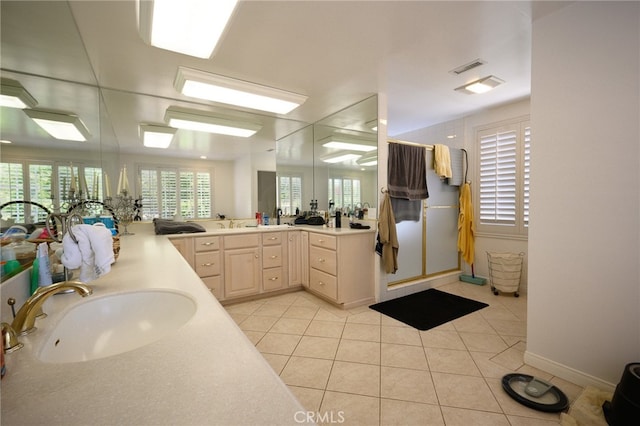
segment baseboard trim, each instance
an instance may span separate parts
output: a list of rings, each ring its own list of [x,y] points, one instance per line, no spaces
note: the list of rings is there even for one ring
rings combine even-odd
[[[609,392],[614,392],[616,385],[588,374],[559,363],[529,352],[525,350],[524,357],[524,362],[529,365],[554,375],[575,384],[583,387],[590,386]]]

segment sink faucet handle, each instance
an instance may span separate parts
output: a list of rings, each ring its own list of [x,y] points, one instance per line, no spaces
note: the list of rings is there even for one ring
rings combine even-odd
[[[1,325],[3,344],[3,346],[5,353],[10,353],[19,349],[23,347],[24,345],[18,341],[17,335],[15,331],[8,323],[2,322]]]

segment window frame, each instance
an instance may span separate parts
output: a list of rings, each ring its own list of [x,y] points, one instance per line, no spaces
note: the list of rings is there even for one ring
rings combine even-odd
[[[531,127],[529,115],[516,118],[475,127],[474,132],[475,160],[475,181],[473,197],[476,234],[480,236],[493,236],[517,239],[528,239],[530,203],[529,176],[530,175]],[[514,199],[515,213],[513,224],[507,223],[491,223],[483,222],[481,218],[481,185],[482,181],[481,170],[481,138],[487,135],[505,133],[510,131],[515,132],[515,195]]]
[[[145,221],[150,221],[157,217],[165,219],[172,219],[179,212],[179,216],[185,219],[213,219],[215,215],[214,167],[174,167],[165,165],[151,164],[138,164],[136,168],[137,181],[141,187],[137,190],[142,194],[142,219]],[[194,216],[186,216],[182,214],[182,207],[186,201],[181,196],[184,192],[180,185],[181,175],[192,174],[192,181],[194,185],[191,189],[192,200],[191,200]],[[201,181],[198,176],[202,174],[208,174],[209,178],[209,216],[199,216],[202,210],[200,201],[204,196],[199,189],[199,185]],[[151,196],[145,188],[145,179],[142,178],[142,172],[151,171],[155,172],[156,178],[156,183],[155,192],[155,203],[150,203]],[[175,198],[165,199],[164,195],[168,187],[162,184],[162,177],[163,173],[175,173],[175,188],[173,192]],[[147,213],[150,204],[157,207],[156,212],[157,216]],[[169,215],[166,205],[169,204],[175,204],[175,212]]]
[[[298,207],[299,211],[303,211],[303,201],[304,179],[302,174],[290,173],[285,173],[281,174],[276,174],[277,190],[277,203],[278,207],[282,209],[284,215],[288,215],[287,214],[291,215],[295,214],[295,208]],[[290,211],[285,210],[288,208],[283,207],[281,193],[282,195],[282,190],[281,181],[284,177],[284,179],[289,179],[290,184],[289,187],[289,195],[291,203]],[[296,201],[294,198],[294,189],[293,180],[298,178],[300,182],[300,186],[299,190],[300,194],[299,201],[299,206],[296,206]]]

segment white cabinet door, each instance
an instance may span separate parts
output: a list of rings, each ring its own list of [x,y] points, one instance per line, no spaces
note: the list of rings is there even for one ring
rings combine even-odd
[[[243,249],[224,250],[224,271],[225,297],[228,298],[258,294],[261,286],[261,273],[260,248],[247,248]]]

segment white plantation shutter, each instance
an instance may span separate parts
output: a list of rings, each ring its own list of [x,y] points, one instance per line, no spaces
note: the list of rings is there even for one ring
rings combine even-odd
[[[302,178],[299,176],[287,176],[281,175],[277,177],[278,181],[278,207],[286,214],[291,214],[295,213],[296,208],[302,210]]]
[[[480,129],[477,134],[478,139],[478,182],[476,198],[478,214],[477,231],[488,233],[526,235],[529,222],[530,192],[529,187],[531,162],[530,161],[531,129],[528,121],[513,121],[509,123]]]
[[[211,174],[208,172],[196,172],[196,194],[197,218],[207,218],[212,217],[212,198],[213,194],[211,184]]]
[[[211,218],[213,209],[212,172],[196,170],[183,170],[149,167],[141,167],[139,171],[142,188],[142,216],[144,220],[150,220],[154,218],[173,218],[177,212],[185,219],[198,218]]]
[[[517,131],[508,131],[488,134],[480,136],[480,223],[515,226],[516,214],[516,145]]]

